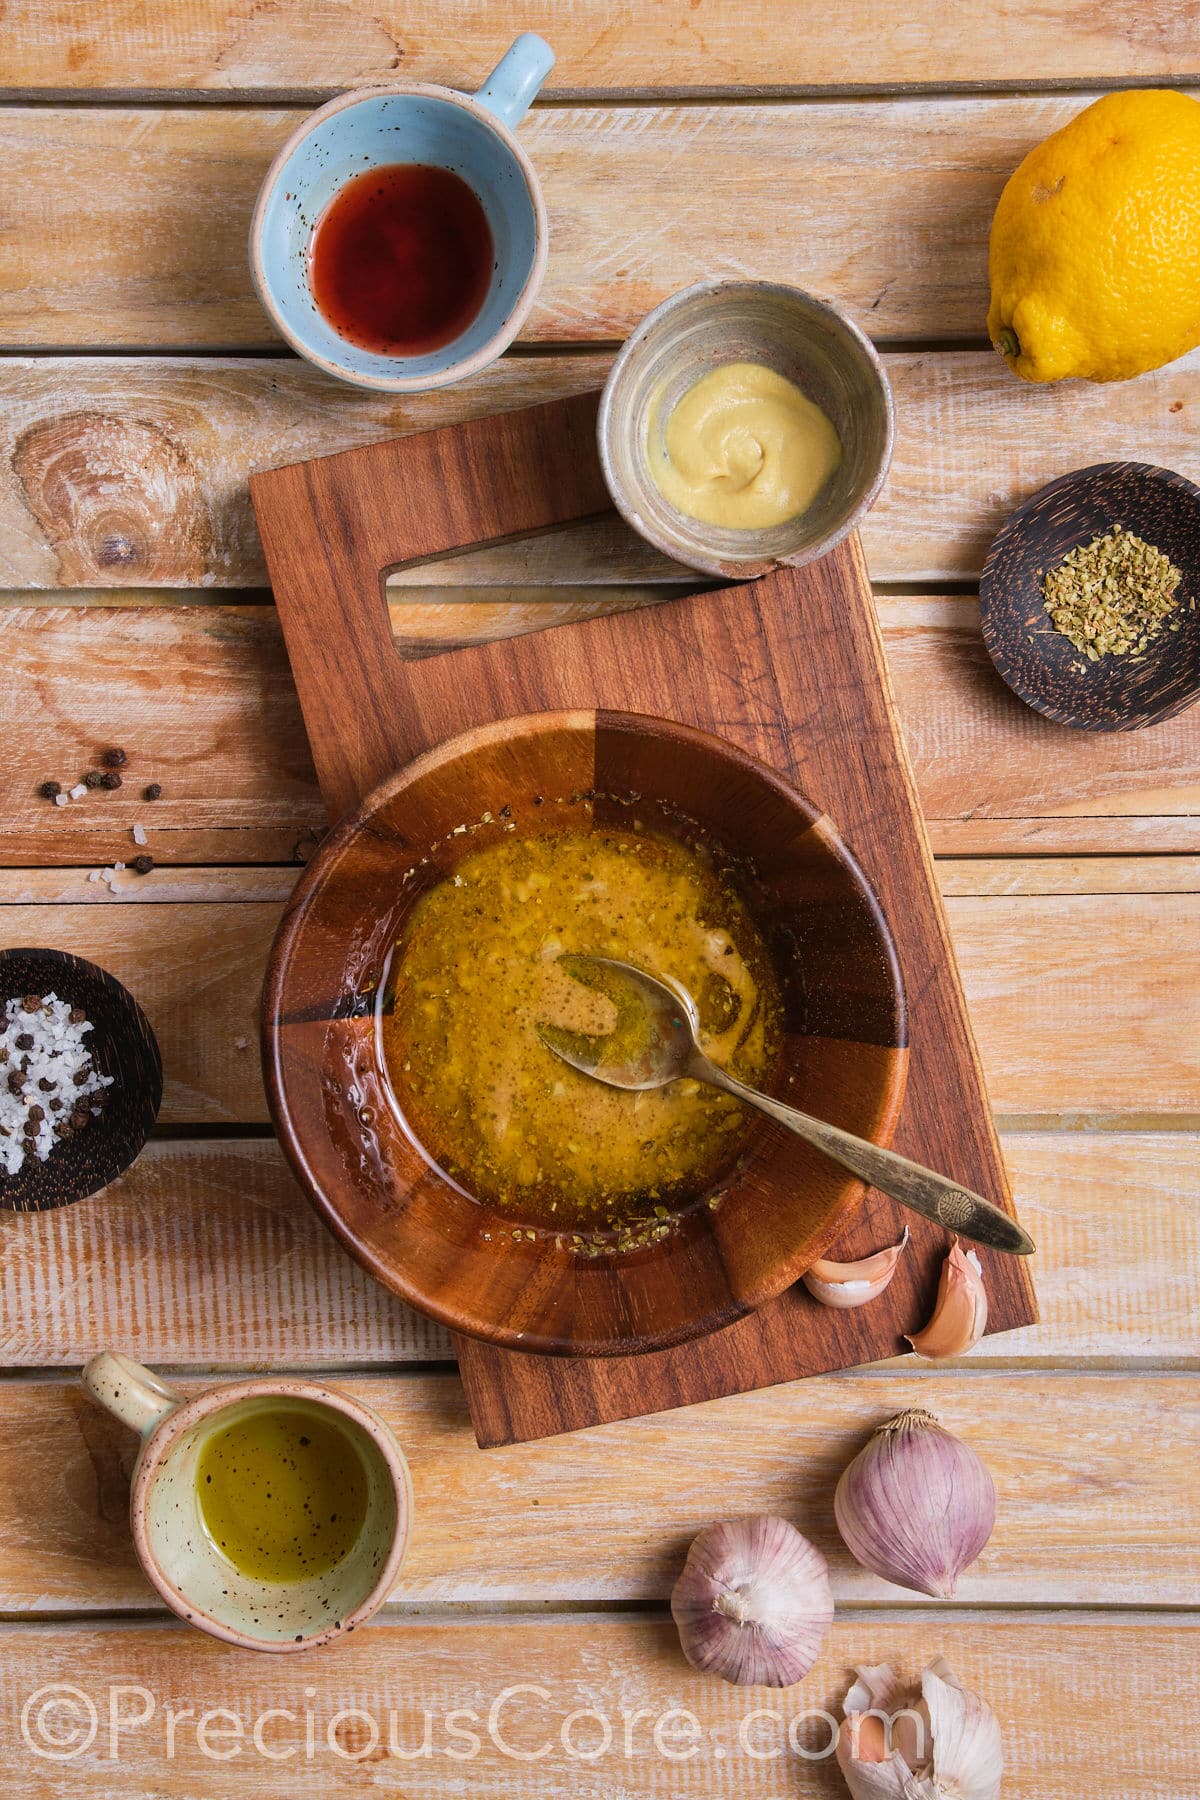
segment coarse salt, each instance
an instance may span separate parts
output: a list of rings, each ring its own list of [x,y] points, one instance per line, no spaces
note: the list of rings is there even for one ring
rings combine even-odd
[[[132,834],[133,842],[139,846],[145,846],[148,841],[147,835],[145,830],[141,823],[137,821],[132,828]]]
[[[70,1004],[50,992],[37,1011],[27,1014],[19,996],[5,1002],[0,1024],[0,1172],[11,1177],[21,1169],[29,1153],[44,1163],[60,1141],[54,1127],[93,1095],[112,1085],[114,1079],[97,1072],[84,1039],[93,1028],[89,1021],[72,1022]],[[44,1112],[31,1135],[24,1134],[34,1105]],[[27,1035],[33,1039],[32,1047],[17,1047],[17,1038]],[[57,1110],[50,1105],[56,1099],[63,1103]],[[82,1072],[86,1078],[77,1084],[75,1077]]]
[[[76,800],[82,798],[87,794],[88,790],[86,783],[80,781],[69,790],[70,798]]]
[[[69,804],[70,798],[70,793],[61,792],[54,796],[54,804],[58,807],[64,807]]]

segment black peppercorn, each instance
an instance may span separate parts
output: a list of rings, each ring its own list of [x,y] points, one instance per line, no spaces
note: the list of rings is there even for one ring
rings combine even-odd
[[[14,1041],[16,1048],[23,1051],[31,1050],[34,1046],[34,1039],[31,1033],[25,1032],[18,1034]]]
[[[77,1070],[73,1077],[74,1086],[81,1087],[89,1080],[90,1069],[86,1067]]]
[[[101,760],[108,769],[115,769],[124,766],[128,759],[125,751],[118,747],[111,747],[104,752]]]
[[[39,795],[48,800],[52,800],[62,792],[61,786],[58,782],[51,780],[45,780],[38,788]]]
[[[86,1022],[86,1013],[82,1008],[76,1007],[71,1010],[69,1016],[70,1022],[74,1024],[81,1024]]]
[[[41,996],[31,993],[24,996],[22,1000],[22,1010],[27,1014],[34,1014],[42,1010],[43,1002]]]
[[[46,1077],[39,1078],[38,1086],[41,1091],[45,1093],[50,1093],[55,1091],[56,1086],[55,1082]]]
[[[28,1113],[28,1118],[36,1123],[40,1122],[45,1116],[44,1110],[38,1103],[30,1106]]]
[[[161,797],[162,791],[161,783],[150,783],[143,791],[143,798],[147,801],[156,801]]]
[[[101,787],[104,782],[104,777],[101,771],[97,769],[91,769],[84,774],[83,780],[88,789],[95,789]]]
[[[114,770],[106,770],[101,777],[100,786],[107,790],[117,790],[122,784],[121,776]]]
[[[135,871],[140,875],[148,874],[154,868],[154,862],[151,855],[143,853],[135,858],[132,865]]]
[[[70,1124],[74,1130],[82,1130],[90,1121],[90,1115],[85,1109],[81,1108],[71,1113]]]
[[[8,1091],[13,1095],[18,1097],[23,1093],[24,1083],[21,1074],[16,1071],[12,1071],[7,1078]]]
[[[63,1101],[57,1097],[52,1097],[48,1102],[48,1107],[51,1112],[59,1112],[63,1110]]]

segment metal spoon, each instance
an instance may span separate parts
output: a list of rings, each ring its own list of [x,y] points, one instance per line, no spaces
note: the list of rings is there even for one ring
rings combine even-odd
[[[634,1090],[657,1088],[686,1077],[707,1083],[764,1112],[860,1178],[911,1209],[964,1236],[1003,1251],[1024,1255],[1034,1252],[1035,1245],[1020,1225],[998,1207],[948,1178],[753,1089],[711,1062],[698,1046],[699,1014],[690,995],[627,963],[609,958],[572,955],[563,965],[587,986],[600,986],[588,975],[601,970],[621,978],[618,1030],[605,1036],[591,1037],[546,1025],[538,1027],[543,1043],[572,1067],[610,1086]]]

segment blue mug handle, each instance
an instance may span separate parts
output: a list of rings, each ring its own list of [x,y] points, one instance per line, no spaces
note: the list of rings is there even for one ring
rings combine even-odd
[[[476,101],[493,114],[506,128],[513,129],[524,116],[555,62],[555,54],[545,40],[535,33],[525,32],[517,38],[474,97]]]

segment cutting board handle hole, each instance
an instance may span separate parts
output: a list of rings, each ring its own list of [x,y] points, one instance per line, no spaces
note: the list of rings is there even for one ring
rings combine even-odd
[[[612,511],[531,532],[492,539],[437,556],[398,562],[382,571],[383,590],[396,649],[404,660],[421,660],[480,644],[531,634],[585,619],[632,610],[710,590],[718,584],[662,557]]]

